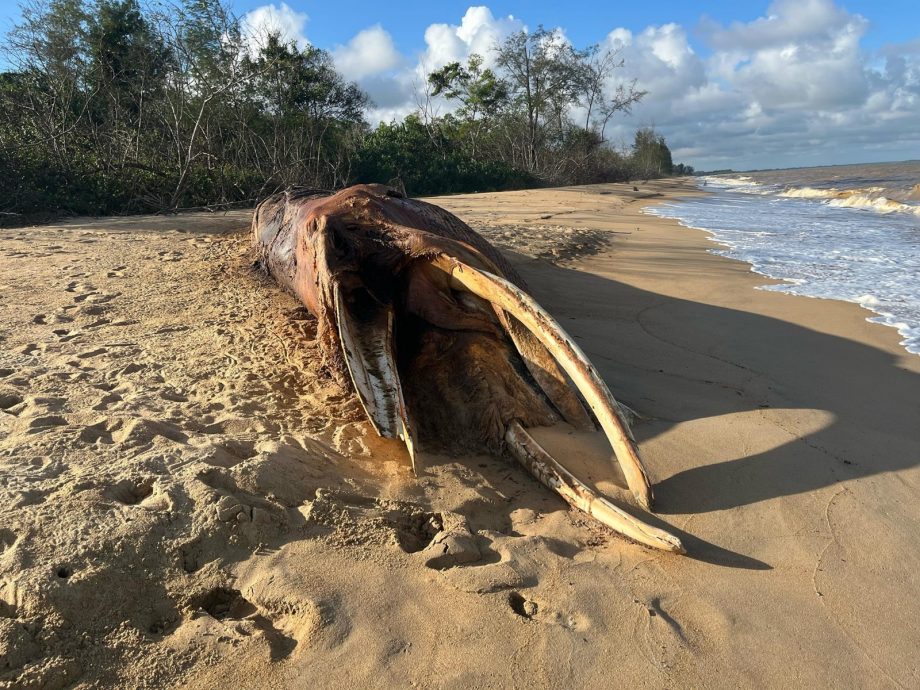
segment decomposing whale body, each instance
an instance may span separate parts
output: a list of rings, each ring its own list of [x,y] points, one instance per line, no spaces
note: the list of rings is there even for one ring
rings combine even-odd
[[[649,511],[653,493],[623,408],[617,403],[598,373],[569,335],[527,294],[522,280],[493,246],[456,217],[435,205],[410,199],[382,185],[358,185],[336,193],[302,189],[275,194],[256,207],[252,232],[260,263],[283,286],[301,300],[318,321],[317,335],[326,364],[343,382],[349,379],[372,425],[381,436],[403,440],[415,470],[418,442],[447,450],[507,450],[538,479],[573,505],[616,531],[648,546],[680,553],[685,552],[678,538],[631,515],[581,482],[536,442],[526,429],[564,421],[579,429],[595,429],[595,421],[607,436],[637,504]]]

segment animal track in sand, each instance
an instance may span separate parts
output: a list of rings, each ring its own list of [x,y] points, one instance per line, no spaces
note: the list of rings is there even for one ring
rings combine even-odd
[[[308,521],[323,528],[323,539],[329,543],[340,546],[350,546],[362,544],[393,544],[407,554],[419,552],[426,548],[443,529],[440,517],[408,502],[382,499],[326,489],[318,489],[314,500],[307,503],[302,512]]]
[[[192,606],[195,610],[202,611],[216,620],[227,623],[238,634],[248,637],[256,633],[260,634],[268,645],[272,662],[288,658],[300,642],[299,638],[286,634],[285,630],[277,626],[271,612],[254,604],[244,597],[239,590],[226,587],[217,587],[206,592],[193,600]],[[315,626],[309,624],[314,617],[306,616],[307,624],[284,625],[290,623],[289,618],[297,618],[300,612],[296,607],[288,606],[282,615],[282,625],[290,628],[308,638],[310,630]]]
[[[149,497],[153,494],[153,484],[152,480],[142,480],[138,481],[125,479],[118,482],[112,486],[106,491],[106,495],[110,498],[126,506],[132,506],[141,504]]]
[[[23,402],[23,398],[19,393],[11,391],[0,391],[0,409],[6,411],[10,411],[11,414],[17,414],[17,412],[13,412],[10,410]]]
[[[640,641],[639,648],[641,652],[651,664],[664,668],[672,666],[678,654],[688,646],[682,627],[678,621],[662,607],[660,598],[654,597],[646,604],[637,599],[633,601],[645,610],[640,612],[637,619],[635,639]]]
[[[16,534],[12,530],[5,528],[0,528],[0,556],[2,556],[17,540]]]
[[[83,359],[96,357],[107,353],[108,349],[104,347],[100,347],[94,349],[83,352],[76,355],[78,358]]]

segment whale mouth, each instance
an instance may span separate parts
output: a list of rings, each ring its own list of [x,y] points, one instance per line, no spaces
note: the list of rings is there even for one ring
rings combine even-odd
[[[668,551],[685,553],[678,538],[644,522],[594,492],[541,447],[526,429],[564,421],[576,428],[603,430],[637,505],[651,511],[653,492],[624,410],[573,338],[526,292],[506,276],[488,252],[438,231],[441,218],[420,202],[405,201],[398,218],[384,205],[392,195],[377,199],[372,188],[360,188],[349,198],[347,190],[291,215],[297,219],[282,242],[275,241],[280,232],[259,231],[259,209],[253,227],[257,238],[270,237],[267,263],[274,276],[289,287],[318,316],[320,340],[329,359],[350,382],[372,426],[381,437],[403,440],[415,472],[420,472],[419,444],[448,450],[507,451],[544,484],[558,493],[570,504],[637,542]],[[424,213],[415,226],[404,223],[413,203],[421,205]]]

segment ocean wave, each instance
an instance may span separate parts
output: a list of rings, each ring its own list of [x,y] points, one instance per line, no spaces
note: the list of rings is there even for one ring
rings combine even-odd
[[[880,186],[857,187],[845,189],[830,187],[791,186],[783,188],[777,185],[762,183],[747,175],[719,176],[704,176],[700,178],[703,186],[723,191],[764,196],[776,196],[787,198],[814,200],[828,206],[840,208],[862,209],[884,214],[893,213],[909,213],[920,216],[920,204],[906,203],[889,197],[893,193],[900,198],[904,198],[904,190],[895,190]],[[905,198],[912,201],[913,192]],[[913,190],[920,190],[920,185],[916,185]]]
[[[786,189],[778,195],[782,197],[795,198],[834,198],[841,191],[833,188],[822,189],[809,187],[793,188]]]
[[[883,197],[854,194],[840,198],[819,197],[783,200],[779,198],[782,188],[769,197],[745,194],[737,195],[734,190],[714,189],[715,194],[645,208],[646,213],[675,218],[683,225],[705,230],[719,246],[714,253],[748,262],[755,272],[786,282],[762,286],[763,290],[854,302],[871,311],[868,320],[894,328],[900,333],[902,346],[909,352],[920,355],[920,250],[917,241],[917,222],[912,215],[892,212],[903,206],[917,214],[920,206],[909,206]],[[832,202],[869,210],[865,215],[830,207]]]
[[[882,196],[872,197],[861,194],[853,194],[845,196],[834,198],[826,202],[828,206],[843,208],[847,208],[866,209],[881,213],[894,213],[898,212],[911,213],[920,216],[920,206],[916,206],[895,201]]]
[[[748,176],[739,176],[735,177],[721,176],[703,176],[702,179],[706,185],[710,185],[722,188],[749,189],[755,189],[764,186],[759,182],[755,181]]]
[[[891,193],[888,188],[877,186],[843,189],[831,187],[819,188],[807,187],[788,187],[777,195],[781,197],[819,200],[826,205],[841,208],[865,209],[881,213],[912,213],[920,216],[920,206],[901,202],[887,197],[884,193]]]

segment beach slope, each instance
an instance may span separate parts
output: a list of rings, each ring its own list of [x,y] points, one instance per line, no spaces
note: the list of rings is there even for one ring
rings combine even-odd
[[[247,213],[82,220],[0,233],[0,687],[392,687],[669,687],[808,686],[915,687],[920,684],[918,604],[920,566],[920,358],[899,349],[897,331],[865,322],[869,314],[856,305],[755,290],[768,281],[743,264],[715,256],[706,234],[640,212],[645,205],[696,191],[691,181],[672,181],[446,197],[433,200],[463,218],[508,254],[536,297],[580,343],[617,396],[647,418],[634,428],[656,491],[658,518],[688,546],[688,557],[655,552],[617,537],[578,514],[505,458],[424,456],[426,472],[416,480],[400,445],[376,438],[351,395],[319,368],[314,323],[304,309],[251,267]],[[620,502],[629,500],[601,437],[560,428],[540,432],[539,439],[584,479]]]

